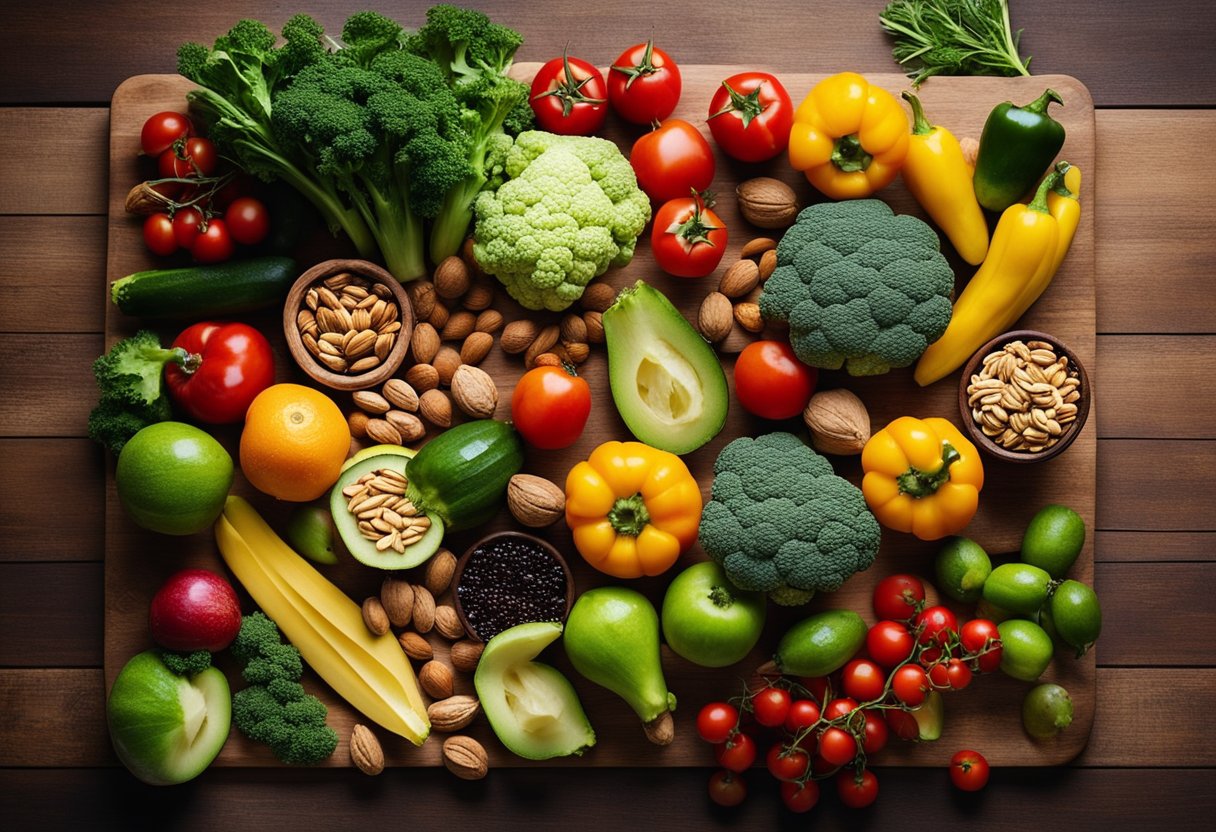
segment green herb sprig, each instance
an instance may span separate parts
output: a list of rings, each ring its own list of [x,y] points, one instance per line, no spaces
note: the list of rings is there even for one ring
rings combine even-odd
[[[893,58],[908,69],[915,86],[935,75],[964,75],[1029,76],[1030,58],[1020,58],[1018,44],[1022,30],[1013,31],[1011,27],[1008,0],[894,0],[879,15],[882,26],[894,39]]]

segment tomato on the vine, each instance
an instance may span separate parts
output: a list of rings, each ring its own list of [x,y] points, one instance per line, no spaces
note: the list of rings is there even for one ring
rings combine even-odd
[[[178,246],[185,249],[191,248],[204,227],[204,215],[197,207],[188,206],[178,210],[173,217],[173,229]]]
[[[900,709],[886,709],[885,714],[885,720],[890,731],[902,740],[914,741],[919,739],[919,725],[915,718],[910,712]]]
[[[810,758],[806,751],[797,746],[789,746],[781,742],[776,742],[770,748],[766,756],[766,765],[770,773],[777,779],[783,781],[795,781],[804,777],[810,769]]]
[[[867,659],[856,659],[846,664],[842,671],[842,686],[845,694],[859,701],[870,701],[878,699],[882,695],[885,685],[886,674],[879,665]]]
[[[990,767],[985,757],[978,752],[971,750],[961,750],[952,757],[950,767],[950,776],[953,783],[958,789],[965,791],[978,791],[984,788],[988,781],[990,772]]]
[[[867,769],[858,774],[847,770],[840,773],[837,777],[837,790],[842,803],[851,808],[863,808],[869,806],[876,800],[878,793],[878,783],[874,774]]]
[[[895,574],[882,579],[876,585],[873,591],[872,600],[875,615],[880,619],[903,621],[911,620],[917,613],[917,605],[924,602],[926,596],[924,584],[918,577],[908,574]]]
[[[864,724],[863,749],[867,755],[874,755],[887,745],[889,734],[889,727],[880,710],[863,710]]]
[[[787,690],[775,687],[765,687],[751,696],[751,705],[756,722],[765,727],[775,727],[783,725],[791,707],[791,696]]]
[[[167,256],[173,254],[178,248],[178,244],[174,229],[173,221],[167,213],[159,212],[150,215],[145,219],[142,230],[145,246],[156,255]]]
[[[700,131],[689,122],[679,119],[668,119],[656,128],[638,138],[631,149],[630,162],[635,172],[639,186],[653,201],[662,202],[686,196],[692,191],[702,192],[710,186],[714,177],[716,164],[712,149]]]
[[[792,418],[801,414],[814,392],[818,377],[818,370],[803,363],[798,359],[787,340],[759,340],[751,343],[741,352],[736,360],[734,375],[735,390],[740,403],[747,411],[762,418],[776,420]]]
[[[746,797],[747,791],[746,784],[738,773],[727,770],[719,770],[711,775],[708,786],[709,795],[711,800],[718,805],[726,807],[733,807],[739,805]]]
[[[829,701],[823,710],[823,718],[826,720],[835,720],[848,714],[855,710],[859,704],[855,699],[848,697],[842,697]]]
[[[957,658],[952,658],[946,661],[934,664],[929,670],[929,677],[934,687],[940,689],[961,690],[970,684],[972,677],[972,671],[963,661]]]
[[[541,130],[564,135],[591,135],[603,127],[607,113],[607,91],[603,77],[595,66],[581,59],[564,54],[545,63],[533,79],[530,91],[530,104]]]
[[[941,605],[926,608],[914,618],[914,629],[920,629],[918,640],[923,645],[934,643],[945,648],[956,633],[958,628],[957,619],[953,612]]]
[[[140,137],[141,149],[146,156],[157,157],[179,140],[193,135],[194,130],[192,122],[186,114],[165,110],[150,116],[143,124]]]
[[[962,625],[959,635],[962,647],[969,654],[978,654],[986,650],[982,655],[978,655],[975,661],[979,672],[984,673],[992,672],[998,669],[1000,665],[1002,650],[998,628],[994,622],[982,618],[969,621]]]
[[[201,137],[189,137],[180,144],[181,150],[179,154],[177,144],[162,152],[158,158],[158,170],[162,178],[177,178],[206,177],[214,174],[219,165],[219,155],[215,146],[209,139]]]
[[[783,86],[773,75],[762,72],[744,72],[732,76],[723,81],[710,102],[708,122],[712,133],[719,146],[730,156],[744,162],[759,162],[774,158],[787,148],[793,123],[794,108],[790,96]]]
[[[732,705],[725,702],[711,702],[704,706],[699,713],[697,719],[697,730],[700,737],[708,743],[724,743],[737,728],[739,720],[739,711]]]
[[[925,701],[930,684],[926,671],[916,664],[909,664],[901,667],[894,673],[891,684],[892,690],[899,701],[908,706],[914,708],[920,705]]]
[[[225,222],[219,218],[212,218],[208,222],[205,230],[201,231],[192,244],[190,250],[195,260],[201,263],[215,263],[224,261],[230,258],[234,252],[235,248],[231,235]]]
[[[665,51],[654,46],[649,39],[646,43],[637,44],[625,50],[610,67],[607,82],[608,99],[615,111],[625,120],[637,124],[647,124],[667,118],[674,110],[679,100],[682,88],[682,79],[678,66]]]
[[[266,207],[260,200],[248,196],[235,199],[228,207],[224,214],[224,219],[234,240],[244,245],[255,245],[263,241],[269,232],[269,219]]]
[[[800,784],[795,782],[783,782],[780,787],[781,798],[786,808],[795,813],[803,813],[811,810],[817,804],[820,794],[820,788],[817,782],[812,779]]]
[[[652,249],[658,265],[667,273],[677,277],[696,278],[704,277],[714,271],[724,255],[727,243],[727,231],[724,223],[699,194],[669,200],[657,211],[652,230]]]
[[[751,766],[755,761],[757,754],[757,747],[753,739],[747,734],[739,732],[734,734],[725,742],[715,746],[715,756],[718,764],[731,771],[742,772]]]
[[[832,694],[832,681],[830,677],[826,676],[818,677],[801,677],[799,680],[800,684],[812,695],[817,704],[821,705],[827,701]]]
[[[869,629],[866,639],[866,649],[873,660],[880,665],[889,669],[898,665],[910,656],[915,646],[915,640],[905,624],[894,621],[880,621]]]
[[[786,731],[794,734],[815,724],[820,719],[820,707],[815,701],[808,699],[797,699],[792,702],[786,717],[784,725]]]
[[[824,760],[834,766],[840,766],[846,764],[856,756],[857,746],[854,736],[846,730],[832,726],[826,729],[819,738],[818,755]]]
[[[546,450],[565,448],[574,443],[582,433],[591,410],[591,394],[589,384],[567,367],[541,366],[528,371],[516,385],[511,401],[511,417],[515,427],[527,442],[535,447]]]

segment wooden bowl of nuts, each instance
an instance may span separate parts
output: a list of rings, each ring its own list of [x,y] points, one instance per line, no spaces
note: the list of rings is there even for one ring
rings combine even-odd
[[[982,450],[999,459],[1016,463],[1037,462],[1052,458],[1067,449],[1081,432],[1089,414],[1092,392],[1085,369],[1072,351],[1055,337],[1040,331],[1018,330],[1002,334],[981,347],[965,366],[960,383],[959,404],[963,425],[972,441]]]
[[[323,262],[311,268],[299,277],[288,294],[284,307],[283,326],[288,346],[294,361],[313,379],[333,389],[347,391],[367,389],[392,377],[405,358],[414,328],[414,316],[411,302],[401,284],[381,267],[364,260],[337,259]]]

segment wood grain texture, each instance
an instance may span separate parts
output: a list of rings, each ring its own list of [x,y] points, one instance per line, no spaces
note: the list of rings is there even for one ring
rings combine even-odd
[[[63,216],[0,216],[0,250],[6,254],[0,261],[0,307],[6,312],[0,330],[6,333],[66,333],[101,332],[104,318],[104,257],[106,226],[103,217]]]
[[[1216,528],[1216,495],[1210,487],[1212,473],[1216,468],[1216,441],[1167,440],[1103,440],[1098,462],[1098,477],[1102,495],[1097,520],[1099,529],[1138,531],[1209,531]]]
[[[1102,438],[1143,438],[1216,439],[1216,410],[1201,404],[1216,400],[1216,375],[1210,372],[1212,357],[1216,355],[1216,336],[1186,335],[1127,335],[1123,336],[1099,336],[1097,350],[1103,371],[1096,387],[1098,404],[1098,431]]]
[[[1216,644],[1195,634],[1216,631],[1216,606],[1209,602],[1207,589],[1216,581],[1216,563],[1151,563],[1100,563],[1096,565],[1094,587],[1099,596],[1103,611],[1103,627],[1098,646],[1098,661],[1101,666],[1216,666]]]
[[[22,390],[22,396],[0,396],[0,437],[80,437],[86,434],[88,413],[96,403],[96,383],[91,370],[92,361],[102,350],[103,339],[100,334],[0,334],[0,390]]]
[[[87,439],[0,439],[0,479],[8,483],[46,482],[61,504],[73,507],[80,517],[101,518],[104,508],[104,459],[102,450]],[[48,532],[45,521],[46,507],[44,494],[37,489],[11,488],[0,502],[0,562],[61,561],[100,561],[103,557],[101,526],[95,522],[61,524],[53,534]]]
[[[1151,532],[1099,530],[1096,534],[1095,553],[1097,562],[1216,561],[1216,532],[1193,532],[1169,530]],[[1103,499],[1099,491],[1099,503]]]
[[[0,631],[5,635],[0,641],[0,667],[51,667],[96,665],[102,648],[103,618],[103,597],[97,590],[102,580],[103,571],[101,563],[0,563]]]
[[[0,669],[0,707],[6,716],[0,723],[0,767],[92,766],[116,765],[117,761],[110,747],[105,716],[106,689],[100,669]],[[14,796],[5,786],[0,792],[10,799]],[[7,771],[0,780],[7,781]]]
[[[0,179],[4,186],[0,191],[0,214],[100,214],[106,211],[106,185],[103,177],[92,174],[104,169],[105,156],[98,154],[105,146],[110,116],[105,109],[7,108],[0,112]],[[0,70],[0,77],[12,78],[7,70]]]
[[[1098,689],[1100,708],[1087,748],[1075,762],[1084,767],[1115,766],[1216,766],[1216,744],[1206,741],[1207,728],[1196,729],[1195,717],[1216,705],[1216,672],[1211,669],[1104,669],[1099,672]],[[1155,804],[1156,796],[1146,798]],[[1167,735],[1172,739],[1162,742]]]

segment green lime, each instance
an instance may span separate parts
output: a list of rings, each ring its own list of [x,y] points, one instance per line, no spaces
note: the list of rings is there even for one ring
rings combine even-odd
[[[982,593],[984,599],[994,605],[1015,614],[1033,616],[1047,600],[1051,576],[1044,570],[1032,565],[1020,563],[1001,564],[993,570],[983,584]]]
[[[1033,517],[1025,530],[1021,550],[1022,561],[1045,570],[1054,578],[1059,579],[1064,577],[1075,561],[1084,545],[1085,537],[1085,523],[1075,511],[1063,505],[1047,505]]]
[[[1102,620],[1100,605],[1095,592],[1089,586],[1074,580],[1066,580],[1056,588],[1047,607],[1052,625],[1060,639],[1076,649],[1079,657],[1097,640],[1100,633]]]
[[[951,537],[939,552],[936,559],[936,574],[938,587],[949,597],[960,602],[972,603],[980,599],[983,585],[992,571],[991,561],[984,549],[971,539],[963,537]]]
[[[190,425],[172,421],[153,424],[140,430],[124,447],[118,458],[115,479],[120,501],[133,521],[146,529],[170,535],[188,535],[207,529],[221,513],[233,479],[233,462],[227,451],[207,433]]]
[[[1033,622],[1021,619],[1011,619],[998,624],[998,630],[1002,644],[1000,669],[1015,678],[1024,681],[1034,681],[1044,672],[1052,659],[1053,647],[1051,639],[1041,627]]]
[[[1073,717],[1073,703],[1067,690],[1056,684],[1045,683],[1037,686],[1028,692],[1023,702],[1022,717],[1025,730],[1032,737],[1038,739],[1051,738],[1070,725]]]

